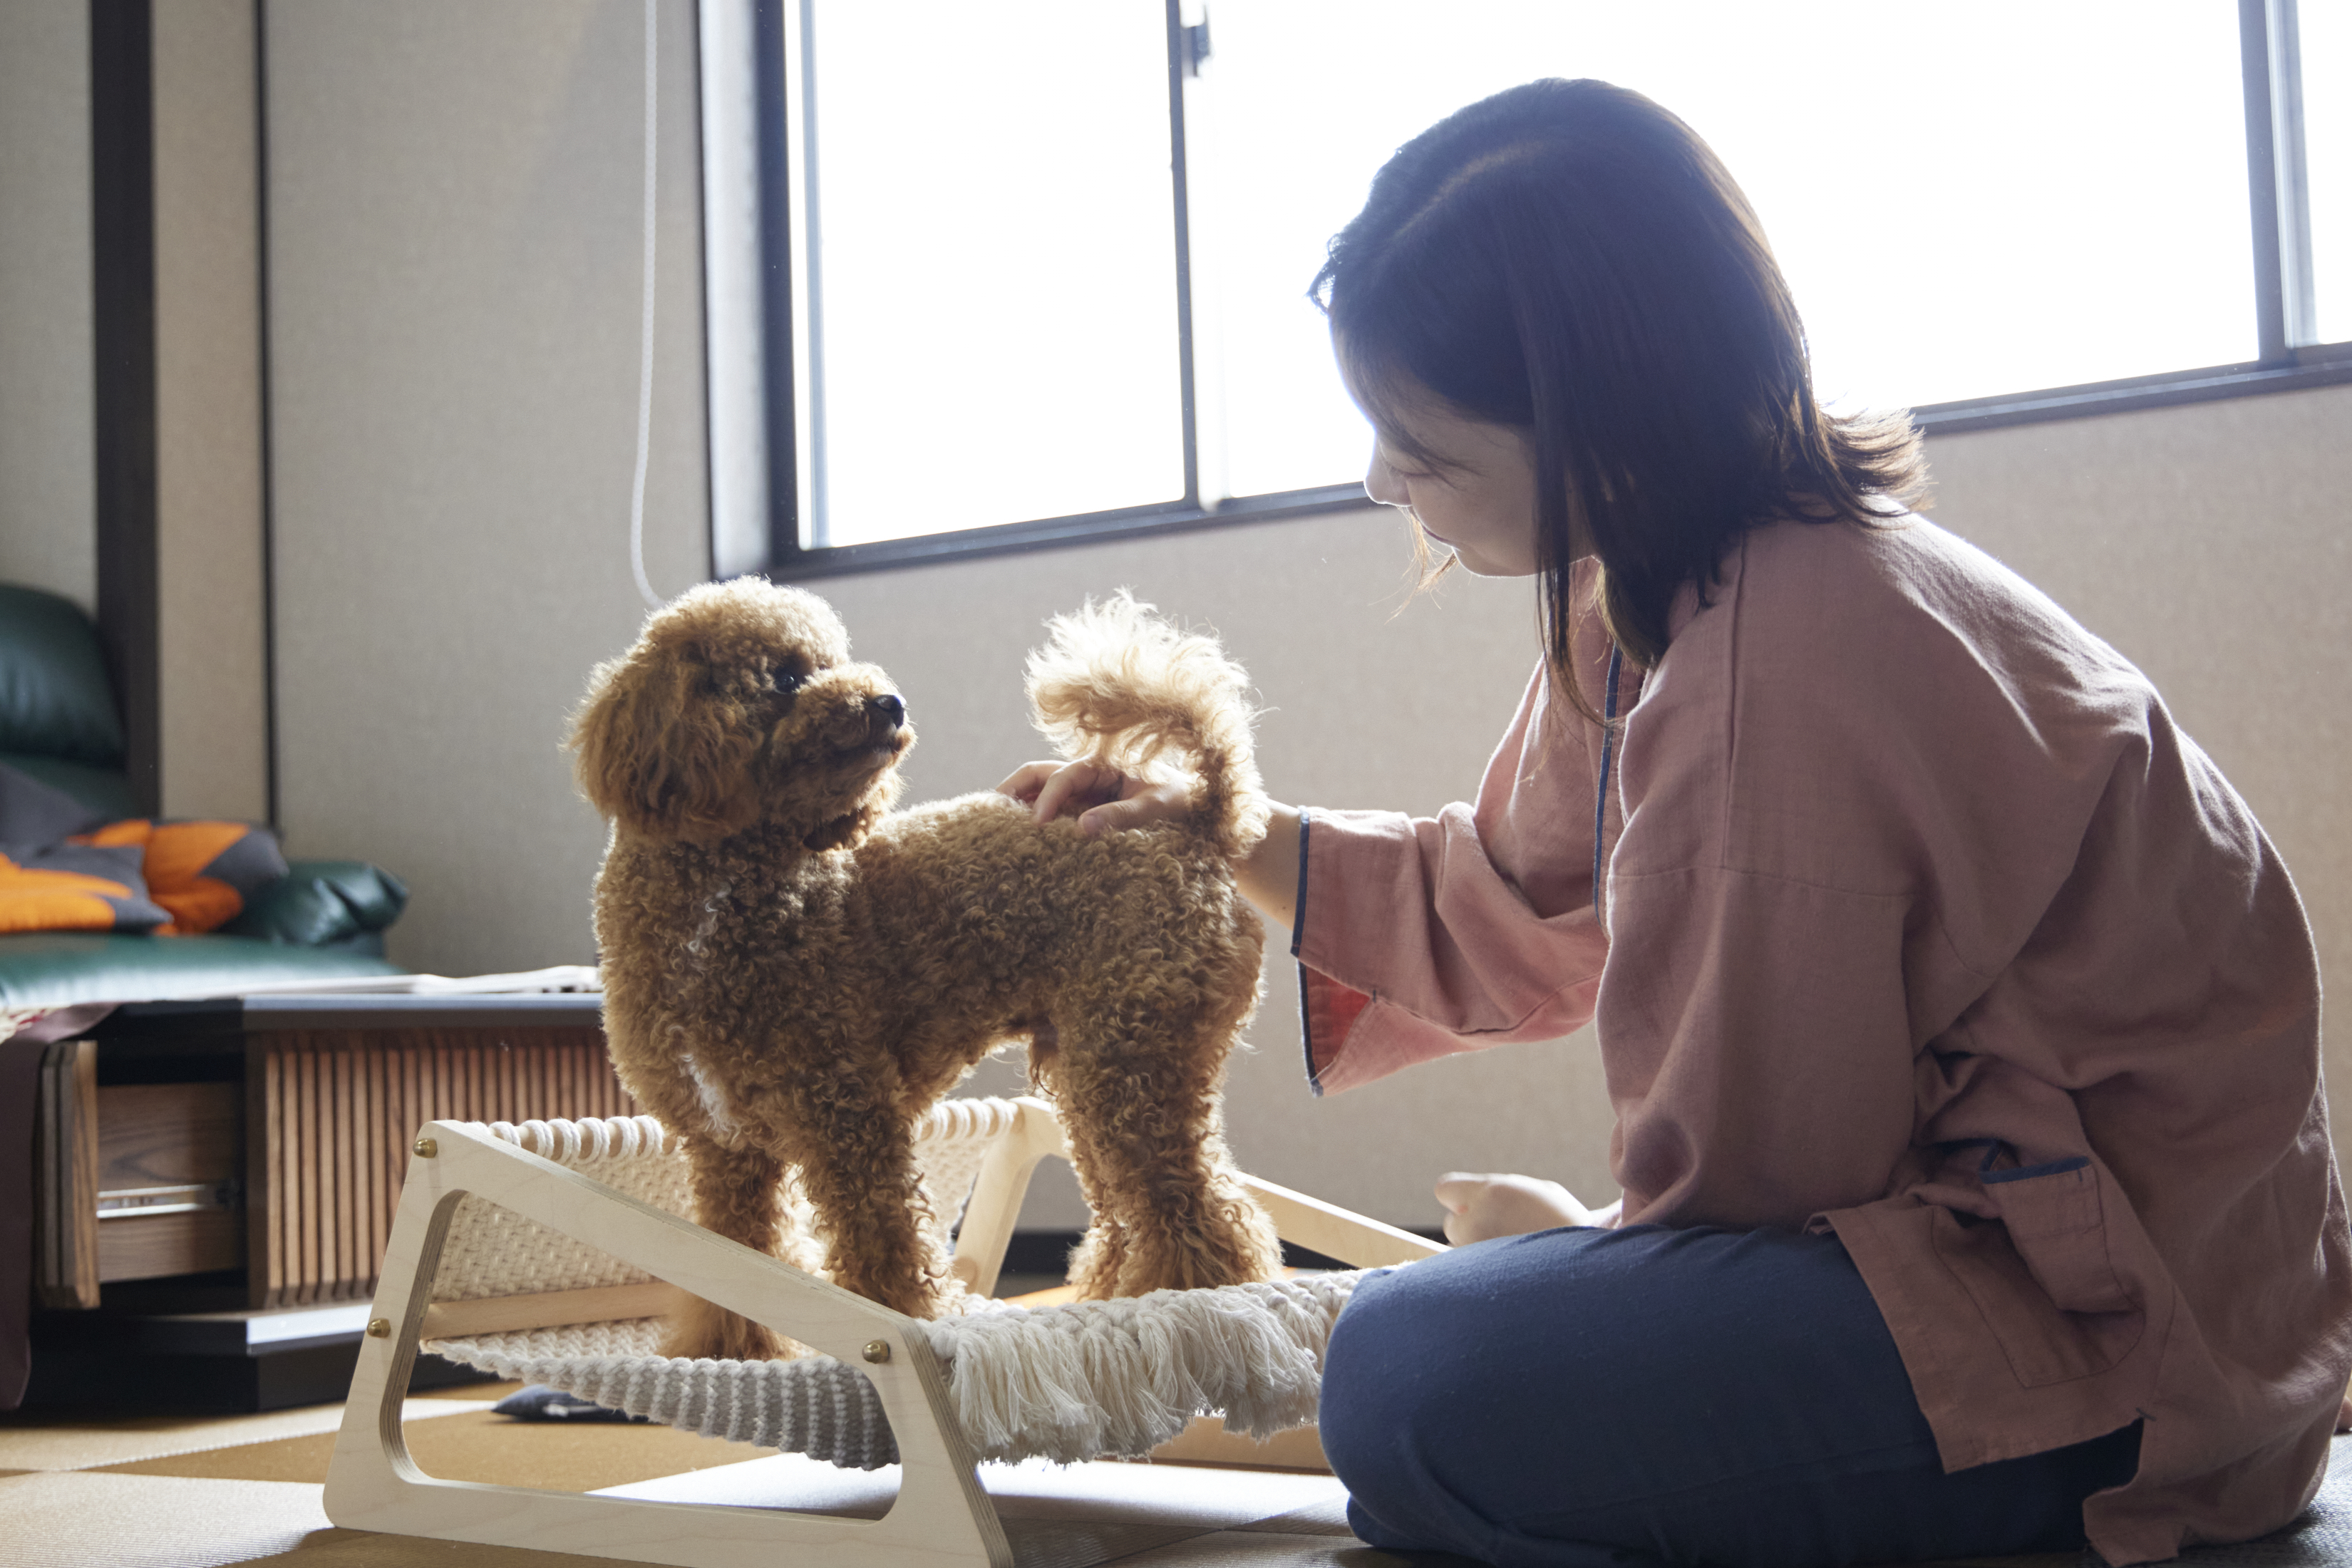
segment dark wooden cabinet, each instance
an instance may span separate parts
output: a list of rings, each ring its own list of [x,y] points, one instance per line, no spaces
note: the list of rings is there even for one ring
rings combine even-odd
[[[36,1284],[44,1307],[94,1310],[131,1284],[147,1309],[279,1309],[369,1299],[417,1126],[436,1119],[506,1121],[635,1114],[607,1059],[596,995],[267,997],[125,1006],[81,1038],[47,1047],[39,1086]]]

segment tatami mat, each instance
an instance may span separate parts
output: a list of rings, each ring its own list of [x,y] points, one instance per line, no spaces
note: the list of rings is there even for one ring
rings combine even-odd
[[[330,1528],[307,1537],[293,1551],[252,1560],[253,1568],[614,1568],[611,1559],[509,1547],[476,1545]]]
[[[1286,1513],[1240,1527],[1244,1530],[1289,1534],[1354,1536],[1346,1521],[1346,1498],[1342,1494],[1337,1497],[1328,1497]]]
[[[1293,1473],[1099,1461],[1066,1467],[1032,1460],[981,1467],[981,1480],[1004,1519],[1089,1518],[1113,1522],[1164,1524],[1200,1531],[1234,1528],[1316,1507],[1341,1504],[1346,1493],[1335,1478]],[[900,1472],[896,1465],[871,1471],[845,1470],[796,1453],[609,1489],[608,1495],[658,1501],[707,1503],[879,1517],[898,1493]]]
[[[1325,1537],[1274,1535],[1234,1531],[1198,1535],[1118,1559],[1118,1568],[1158,1568],[1163,1564],[1194,1568],[1444,1568],[1468,1561],[1422,1553],[1410,1560],[1366,1547],[1351,1539],[1343,1543]],[[472,1546],[331,1529],[314,1535],[291,1552],[254,1560],[253,1568],[613,1568],[609,1560],[506,1547]]]
[[[81,1470],[191,1453],[335,1432],[341,1421],[341,1405],[328,1405],[250,1415],[220,1416],[24,1413],[0,1416],[0,1468],[49,1471]],[[478,1391],[469,1399],[413,1398],[404,1404],[403,1421],[412,1422],[488,1409],[488,1404]]]
[[[1032,1462],[982,1467],[979,1479],[992,1500],[1018,1568],[1094,1568],[1097,1564],[1187,1561],[1164,1555],[1213,1538],[1233,1537],[1200,1561],[1246,1561],[1256,1568],[1327,1563],[1336,1548],[1360,1545],[1340,1523],[1338,1536],[1305,1527],[1294,1534],[1250,1529],[1292,1519],[1339,1520],[1346,1492],[1330,1475],[1101,1462],[1065,1467]],[[611,1489],[604,1494],[646,1500],[723,1504],[874,1520],[888,1510],[900,1487],[898,1467],[866,1472],[843,1470],[796,1454],[778,1457]]]
[[[667,1426],[604,1424],[517,1423],[485,1408],[407,1423],[404,1438],[410,1457],[427,1475],[442,1479],[567,1491],[587,1491],[760,1458],[772,1450],[702,1436]],[[265,1443],[195,1452],[107,1468],[116,1473],[324,1483],[335,1439],[331,1432]]]
[[[327,1525],[319,1487],[313,1485],[118,1475],[59,1469],[0,1479],[0,1568],[211,1568],[289,1550]]]
[[[0,1568],[205,1568],[245,1563],[301,1568],[598,1568],[604,1559],[337,1530],[324,1519],[320,1495],[342,1409],[331,1405],[258,1415],[215,1418],[39,1415],[0,1417]],[[1176,1465],[984,1466],[982,1472],[1022,1568],[1407,1568],[1407,1560],[1365,1547],[1346,1527],[1344,1494],[1330,1476]],[[856,1472],[654,1426],[512,1422],[488,1411],[511,1386],[488,1384],[412,1397],[404,1407],[406,1446],[426,1473],[446,1479],[656,1500],[879,1516],[896,1494],[897,1471]],[[2330,1482],[2300,1528],[2262,1542],[2190,1552],[2181,1568],[2352,1568],[2352,1438],[2339,1440]],[[1933,1568],[2095,1568],[2087,1553],[1969,1561]],[[1452,1560],[1422,1554],[1411,1568],[1441,1568]]]
[[[1201,1535],[1120,1560],[1119,1568],[1428,1568],[1471,1562],[1440,1553],[1417,1553],[1409,1559],[1368,1547],[1349,1537],[1345,1545],[1328,1537],[1276,1534],[1236,1530]]]

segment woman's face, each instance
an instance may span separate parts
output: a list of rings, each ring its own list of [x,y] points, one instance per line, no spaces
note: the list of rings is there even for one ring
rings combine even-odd
[[[1525,437],[1516,427],[1469,421],[1443,408],[1433,397],[1417,399],[1396,417],[1406,437],[1444,463],[1433,466],[1391,449],[1387,440],[1376,440],[1364,485],[1370,500],[1408,510],[1429,539],[1452,550],[1465,569],[1484,577],[1524,577],[1540,571],[1537,542],[1534,457]]]

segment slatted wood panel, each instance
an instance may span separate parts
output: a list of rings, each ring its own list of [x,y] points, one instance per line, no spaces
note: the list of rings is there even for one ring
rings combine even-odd
[[[247,1086],[248,1278],[253,1306],[279,1307],[370,1299],[418,1126],[436,1119],[497,1121],[635,1115],[639,1112],[611,1070],[601,1029],[583,1026],[509,1032],[494,1029],[330,1030],[262,1033],[249,1036]]]

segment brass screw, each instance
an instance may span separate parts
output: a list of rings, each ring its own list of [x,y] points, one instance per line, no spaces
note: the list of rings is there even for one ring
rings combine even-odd
[[[863,1359],[867,1363],[878,1364],[887,1363],[891,1357],[891,1348],[887,1342],[878,1339],[866,1343],[862,1351]]]
[[[423,1137],[416,1140],[413,1147],[415,1152],[418,1157],[429,1159],[437,1155],[437,1145],[434,1138]]]
[[[375,1318],[367,1322],[366,1332],[369,1337],[379,1338],[390,1337],[391,1326],[387,1319]]]

